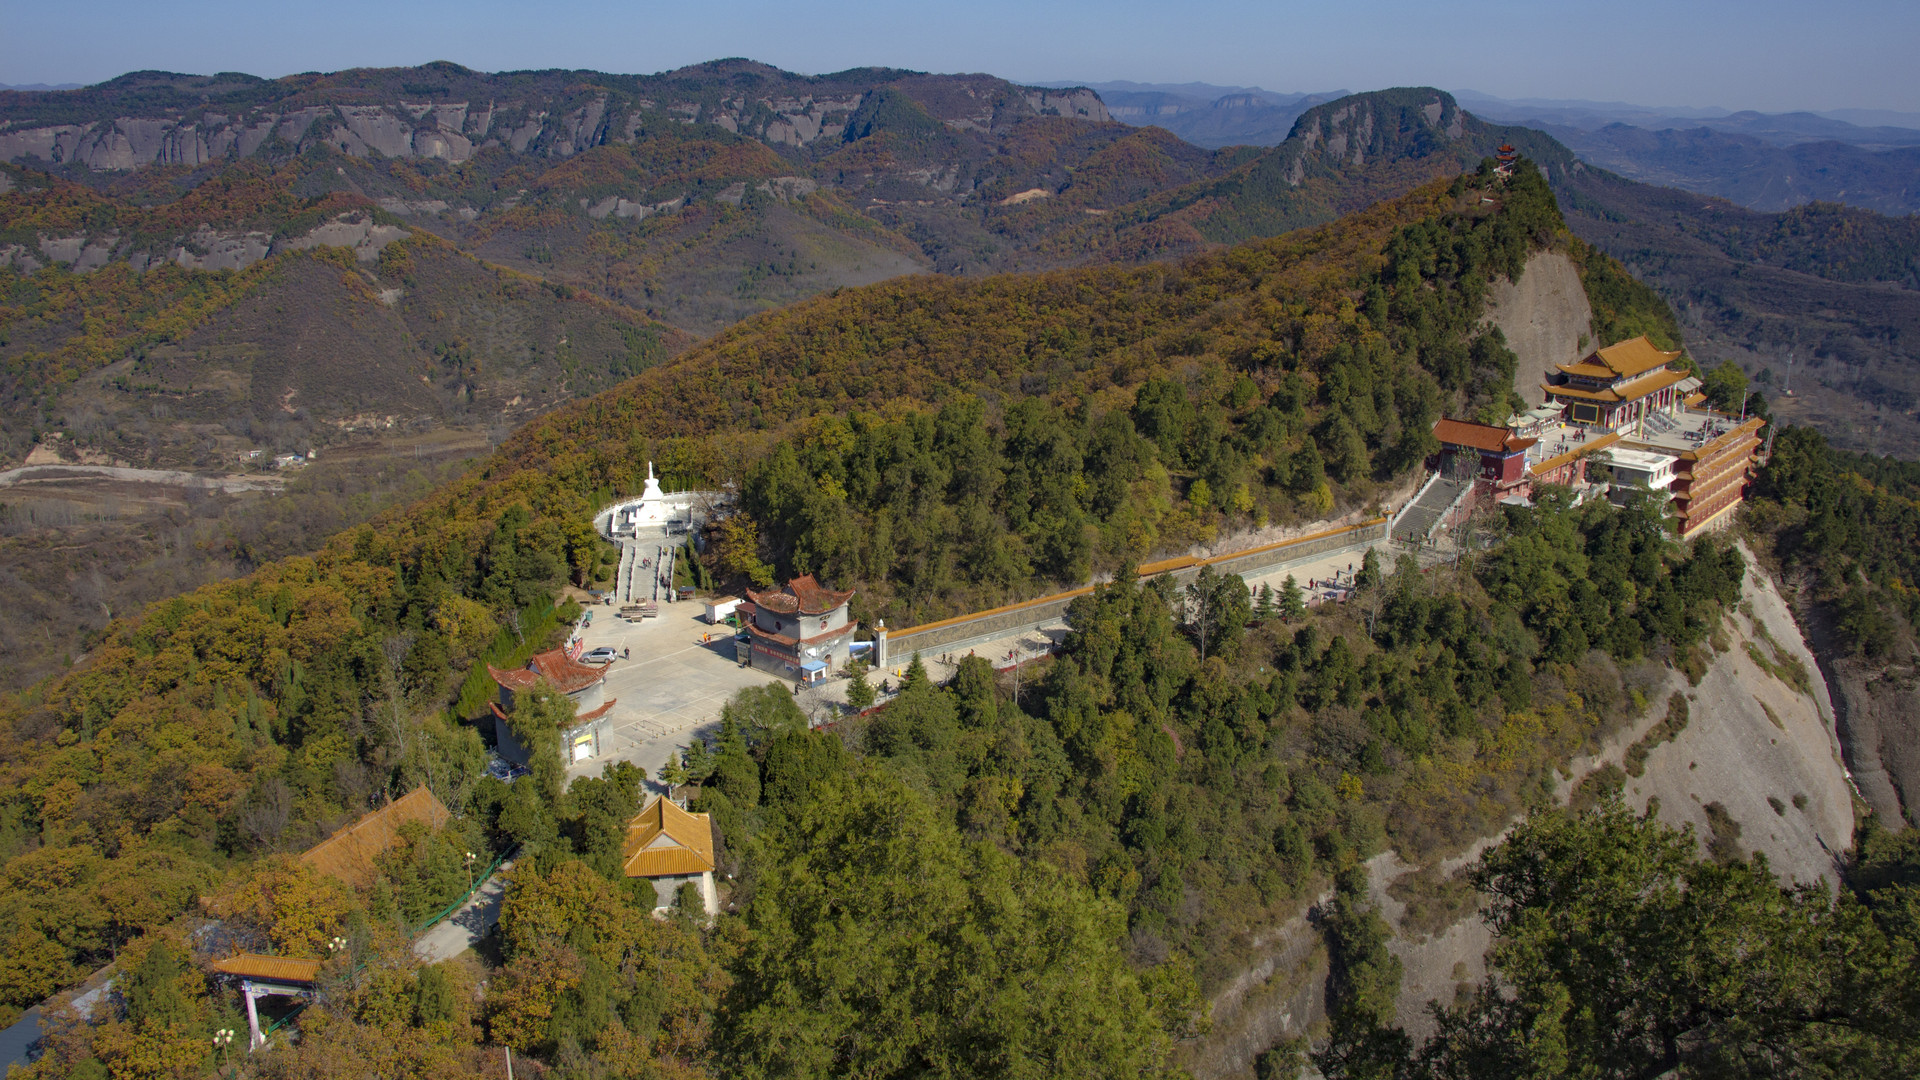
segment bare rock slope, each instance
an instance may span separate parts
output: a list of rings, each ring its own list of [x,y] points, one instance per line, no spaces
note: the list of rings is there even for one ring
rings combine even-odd
[[[1516,389],[1530,406],[1541,404],[1545,397],[1540,385],[1554,365],[1577,362],[1591,345],[1592,311],[1576,267],[1568,256],[1557,252],[1539,252],[1528,260],[1517,282],[1499,278],[1489,290],[1488,321],[1502,331],[1508,346],[1520,358],[1515,374]]]
[[[1748,556],[1750,567],[1738,611],[1729,615],[1704,678],[1694,687],[1679,671],[1665,670],[1648,688],[1645,714],[1589,756],[1570,763],[1571,778],[1559,786],[1562,800],[1593,770],[1623,766],[1636,742],[1646,749],[1642,776],[1629,776],[1622,796],[1637,809],[1655,805],[1661,821],[1693,826],[1704,853],[1717,834],[1742,853],[1760,853],[1783,881],[1837,880],[1837,860],[1851,847],[1854,789],[1841,759],[1829,689],[1781,591]],[[1182,1063],[1198,1078],[1249,1078],[1259,1052],[1324,1020],[1325,953],[1310,922],[1302,915],[1255,937],[1242,972],[1213,995],[1213,1032],[1187,1050]],[[1397,1004],[1399,1021],[1417,1041],[1431,1033],[1430,1003],[1451,1003],[1460,984],[1481,980],[1491,936],[1476,914],[1426,935],[1410,934],[1401,925],[1406,909],[1389,888],[1419,870],[1389,851],[1369,861],[1374,900],[1397,933],[1389,948],[1403,961],[1404,975]],[[1662,742],[1648,737],[1666,718],[1670,694],[1686,699],[1688,720],[1675,738]],[[1473,861],[1496,835],[1432,868],[1444,878]]]

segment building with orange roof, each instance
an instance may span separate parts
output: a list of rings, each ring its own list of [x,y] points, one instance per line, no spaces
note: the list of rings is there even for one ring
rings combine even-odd
[[[249,1025],[249,1052],[266,1044],[266,1038],[260,1027],[257,1000],[265,995],[310,999],[322,965],[320,959],[274,956],[250,953],[238,953],[233,956],[212,962],[211,966],[216,972],[239,980],[240,990],[245,1002]]]
[[[1434,424],[1432,432],[1441,445],[1441,470],[1443,475],[1478,478],[1499,483],[1521,481],[1526,473],[1526,450],[1536,444],[1537,439],[1521,437],[1508,428],[1443,417]]]
[[[1728,416],[1704,409],[1687,409],[1670,419],[1622,442],[1621,447],[1672,459],[1664,489],[1675,531],[1684,538],[1726,524],[1750,488],[1754,460],[1761,446],[1764,421],[1756,417]]]
[[[621,851],[623,873],[628,877],[648,879],[653,885],[656,897],[655,912],[672,908],[680,886],[691,883],[697,884],[707,916],[719,912],[715,878],[715,830],[708,814],[689,812],[666,797],[655,795],[627,825]]]
[[[1427,463],[1433,475],[1395,518],[1391,534],[1401,540],[1430,540],[1436,531],[1454,528],[1475,514],[1500,504],[1529,505],[1537,485],[1554,484],[1582,490],[1586,487],[1586,464],[1590,455],[1619,441],[1613,433],[1597,433],[1565,424],[1554,405],[1539,407],[1501,426],[1445,417],[1435,422],[1431,431],[1441,448]]]
[[[793,579],[778,591],[746,592],[753,610],[748,625],[751,642],[751,663],[757,668],[808,682],[823,681],[834,665],[848,660],[857,626],[848,618],[848,606],[854,590],[836,591],[822,585],[810,574]]]
[[[488,672],[499,688],[498,699],[490,705],[497,747],[502,757],[519,764],[527,764],[528,752],[513,732],[510,721],[519,696],[542,686],[568,697],[576,706],[575,724],[562,733],[562,754],[568,762],[584,761],[600,753],[605,720],[618,700],[604,698],[604,680],[610,666],[596,666],[580,663],[561,648],[535,654],[523,669],[509,670],[487,665]]]
[[[1598,350],[1576,364],[1559,365],[1550,382],[1540,384],[1549,402],[1564,408],[1568,422],[1608,432],[1638,430],[1654,416],[1674,413],[1685,406],[1688,396],[1699,382],[1671,365],[1682,355],[1677,351],[1659,350],[1645,335]]]
[[[301,855],[301,862],[356,889],[370,887],[379,875],[376,858],[396,844],[403,826],[411,822],[435,829],[443,827],[451,818],[450,812],[423,783],[401,798],[365,815],[339,830]]]

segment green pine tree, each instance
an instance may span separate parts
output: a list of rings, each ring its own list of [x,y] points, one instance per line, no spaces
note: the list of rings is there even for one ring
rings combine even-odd
[[[859,712],[872,707],[876,697],[874,689],[866,680],[866,670],[864,665],[856,668],[847,689],[847,700],[852,709]]]
[[[1363,557],[1361,568],[1356,576],[1355,583],[1357,587],[1364,588],[1376,585],[1382,580],[1382,574],[1380,560],[1377,551],[1370,548]]]
[[[703,739],[695,739],[682,753],[682,765],[690,782],[702,782],[713,772],[713,760]]]
[[[1280,603],[1280,613],[1288,621],[1300,618],[1306,613],[1306,605],[1303,593],[1292,574],[1284,579]]]

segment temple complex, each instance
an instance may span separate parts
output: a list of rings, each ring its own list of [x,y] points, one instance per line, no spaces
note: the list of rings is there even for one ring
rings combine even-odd
[[[754,667],[805,682],[821,682],[834,665],[848,661],[857,625],[848,618],[848,604],[855,591],[834,591],[819,584],[810,574],[794,579],[779,591],[747,592],[752,611],[748,627],[751,638],[751,662]]]
[[[1724,521],[1745,496],[1764,421],[1727,415],[1706,408],[1699,380],[1671,366],[1682,354],[1658,349],[1644,336],[1595,351],[1577,364],[1560,365],[1553,381],[1542,385],[1548,402],[1499,426],[1443,417],[1432,429],[1441,451],[1428,461],[1434,475],[1393,522],[1394,538],[1419,542],[1497,504],[1527,505],[1537,484],[1571,486],[1580,497],[1598,493],[1586,474],[1590,460],[1611,466],[1607,496],[1622,503],[1633,490],[1648,490],[1665,503],[1677,533],[1684,538]]]

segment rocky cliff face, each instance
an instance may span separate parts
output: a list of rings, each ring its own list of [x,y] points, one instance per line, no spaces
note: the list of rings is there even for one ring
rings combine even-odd
[[[353,157],[427,158],[461,163],[492,147],[518,155],[565,158],[606,142],[632,141],[645,128],[663,123],[709,124],[780,148],[838,144],[849,120],[868,95],[887,88],[909,96],[949,129],[991,132],[1023,118],[1058,116],[1103,123],[1113,119],[1095,92],[1021,87],[989,76],[934,76],[880,69],[809,78],[746,62],[720,62],[649,77],[572,73],[489,76],[447,66],[396,72],[364,71],[225,85],[226,93],[203,92],[193,77],[143,73],[82,90],[34,94],[0,92],[0,160],[44,166],[76,163],[98,171],[123,171],[156,164],[198,165],[259,154],[266,147],[294,153],[321,144]],[[472,94],[464,100],[446,100],[454,91]]]
[[[1541,385],[1556,365],[1577,362],[1592,344],[1593,313],[1575,265],[1569,257],[1559,252],[1539,252],[1530,258],[1518,280],[1495,280],[1488,294],[1488,322],[1502,331],[1507,343],[1519,359],[1515,374],[1515,390],[1531,405],[1541,404],[1546,396]]]
[[[1643,742],[1636,775],[1624,776],[1623,800],[1673,826],[1692,825],[1705,855],[1715,840],[1742,854],[1758,851],[1783,881],[1838,881],[1838,862],[1852,846],[1854,788],[1841,758],[1833,698],[1781,587],[1760,569],[1750,555],[1742,600],[1722,624],[1712,662],[1697,687],[1675,670],[1658,670],[1643,682],[1648,708],[1630,727],[1570,764],[1556,797],[1564,802],[1594,770],[1620,769],[1636,742]],[[1214,993],[1211,1033],[1182,1047],[1182,1063],[1194,1076],[1210,1080],[1248,1077],[1257,1054],[1285,1038],[1302,1035],[1324,1019],[1325,955],[1310,920],[1301,916],[1250,937],[1243,970]],[[1475,913],[1424,935],[1407,928],[1408,907],[1394,893],[1418,871],[1390,850],[1368,861],[1374,902],[1397,934],[1389,946],[1405,967],[1397,1003],[1398,1021],[1417,1041],[1433,1034],[1429,1002],[1453,1004],[1457,986],[1484,978],[1490,935]],[[1688,701],[1688,720],[1672,740],[1649,738],[1674,693]],[[1490,837],[1429,870],[1443,879],[1465,867],[1499,837]]]
[[[241,270],[277,253],[327,246],[350,248],[361,263],[374,261],[386,244],[410,235],[406,229],[375,222],[369,214],[342,214],[297,236],[276,239],[265,231],[221,230],[206,224],[154,247],[137,247],[114,232],[39,238],[35,250],[22,243],[0,245],[0,267],[30,273],[51,264],[67,264],[69,270],[80,273],[101,268],[110,262],[125,261],[136,271],[171,262],[189,270]]]
[[[1450,95],[1427,88],[1356,95],[1309,110],[1297,120],[1285,146],[1289,183],[1299,185],[1315,162],[1335,169],[1343,165],[1358,166],[1383,159],[1424,156],[1442,147],[1442,141],[1460,140],[1465,133],[1464,113]]]

